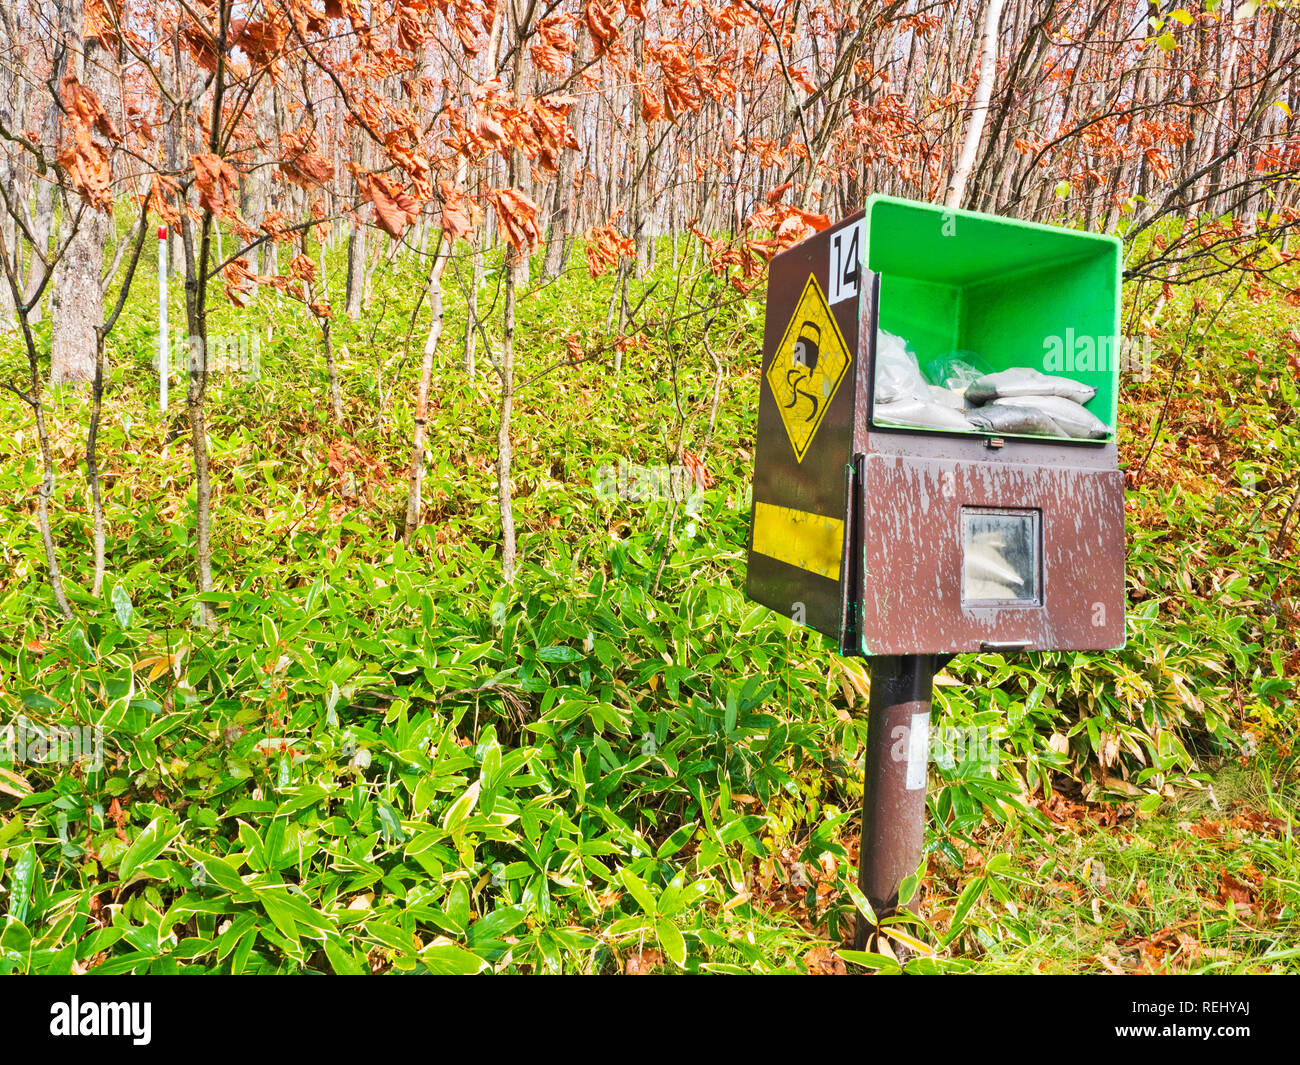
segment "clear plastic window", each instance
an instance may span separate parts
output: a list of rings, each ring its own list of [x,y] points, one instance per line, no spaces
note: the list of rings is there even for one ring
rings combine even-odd
[[[967,507],[961,511],[963,553],[962,598],[964,602],[1036,605],[1041,603],[1040,511],[1034,510],[995,509]]]

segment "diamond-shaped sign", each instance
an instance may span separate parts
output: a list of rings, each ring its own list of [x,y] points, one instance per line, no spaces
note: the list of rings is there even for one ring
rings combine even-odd
[[[797,460],[802,461],[851,362],[849,350],[824,296],[814,277],[810,275],[766,375]]]

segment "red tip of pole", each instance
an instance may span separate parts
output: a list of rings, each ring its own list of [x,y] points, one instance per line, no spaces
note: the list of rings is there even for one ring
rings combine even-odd
[[[167,239],[167,235],[168,235],[166,226],[160,226],[157,231],[158,239],[163,240]]]

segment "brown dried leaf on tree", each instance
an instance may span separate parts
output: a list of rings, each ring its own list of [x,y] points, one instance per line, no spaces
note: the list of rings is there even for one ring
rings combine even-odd
[[[402,5],[398,10],[396,41],[398,48],[407,51],[418,51],[428,38],[420,21],[419,14],[413,7]]]
[[[786,72],[792,81],[797,85],[805,92],[811,95],[818,91],[818,87],[811,79],[807,71],[801,66],[786,67]]]
[[[301,301],[301,282],[286,275],[261,275],[257,278],[260,283],[271,287],[294,299]]]
[[[281,212],[271,209],[266,212],[260,225],[260,229],[276,243],[285,243],[294,239],[294,235]]]
[[[750,236],[747,242],[754,250],[767,257],[800,242],[808,236],[810,231],[821,231],[829,226],[829,219],[826,215],[814,213],[793,205],[773,202],[773,196],[791,187],[788,182],[768,195],[767,202],[752,213],[746,221],[746,231],[767,231],[774,234],[776,241],[770,242]]]
[[[565,57],[574,53],[576,45],[572,38],[565,32],[565,28],[576,20],[570,13],[543,18],[537,25],[537,39],[530,47],[530,53],[538,69],[557,77],[564,76],[567,68]]]
[[[583,12],[583,17],[594,44],[597,59],[616,46],[619,39],[619,32],[614,23],[611,9],[604,6],[597,0],[587,0]]]
[[[115,27],[117,22],[118,6],[115,0],[85,0],[83,16],[83,37],[87,40],[94,40],[106,47],[116,47],[119,39]]]
[[[631,257],[634,253],[634,244],[631,239],[622,236],[609,224],[591,229],[586,235],[585,244],[589,273],[592,278],[601,276],[616,265],[620,256]]]
[[[329,17],[326,12],[313,7],[305,0],[292,0],[287,6],[289,15],[293,22],[296,29],[301,36],[321,33],[327,29]]]
[[[668,118],[674,119],[681,114],[698,110],[701,105],[697,79],[699,68],[698,57],[680,40],[664,40],[646,48],[647,53],[660,67],[663,73],[664,101]]]
[[[314,131],[305,125],[293,133],[285,135],[282,142],[286,157],[279,164],[281,170],[290,181],[305,189],[331,181],[335,174],[334,163],[316,151],[316,141]]]
[[[809,227],[819,232],[829,228],[830,220],[826,214],[807,211],[798,207],[790,207],[791,212],[798,217]]]
[[[308,255],[300,254],[289,263],[289,276],[309,283],[314,282],[318,274],[318,269],[314,261]]]
[[[566,72],[565,56],[546,40],[539,40],[530,45],[530,54],[537,69],[545,73],[561,78]]]
[[[124,135],[134,135],[139,142],[150,143],[154,140],[154,128],[150,114],[146,112],[139,102],[129,100],[127,104]]]
[[[248,269],[244,259],[235,258],[223,268],[224,287],[227,298],[236,307],[242,309],[250,303],[255,292],[255,283],[260,279]]]
[[[215,42],[204,28],[193,22],[187,21],[180,28],[180,35],[186,49],[201,68],[211,73],[217,71],[218,57]]]
[[[74,138],[63,147],[58,156],[58,163],[68,176],[76,190],[90,206],[107,211],[112,211],[112,197],[110,188],[111,172],[107,150],[90,140],[89,136],[82,137],[74,134]]]
[[[643,334],[638,333],[634,335],[617,334],[612,337],[613,347],[617,353],[625,355],[632,350],[648,350],[648,342]]]
[[[65,110],[64,125],[69,136],[58,153],[58,162],[79,194],[92,207],[107,211],[112,211],[110,151],[92,135],[97,131],[108,141],[120,141],[120,136],[105,112],[96,94],[69,74],[60,83],[60,94]]]
[[[157,217],[167,226],[180,226],[180,216],[175,204],[180,193],[180,185],[176,180],[159,174],[152,175],[149,197],[149,213]]]
[[[481,218],[481,210],[476,203],[456,188],[452,182],[443,178],[439,183],[440,192],[443,205],[440,224],[444,234],[450,244],[471,234],[477,227]]]
[[[541,241],[542,235],[538,221],[539,206],[522,190],[510,188],[499,188],[488,191],[487,198],[494,207],[507,240],[515,249],[531,252]]]
[[[360,171],[356,174],[363,201],[372,203],[377,225],[395,239],[400,238],[406,227],[419,218],[419,203],[405,190],[400,188],[386,176],[370,172]]]
[[[363,44],[369,44],[370,30],[369,21],[362,7],[360,0],[325,0],[325,12],[328,18],[347,19],[353,29],[361,38]]]
[[[487,34],[492,20],[492,12],[482,0],[458,0],[452,5],[440,4],[451,21],[463,50],[468,57],[473,58],[481,51],[481,38]],[[454,15],[447,11],[448,6],[454,7]]]
[[[665,108],[657,95],[644,84],[638,86],[641,99],[640,109],[642,120],[648,124],[664,120],[666,116]]]
[[[200,206],[219,218],[231,222],[237,221],[240,200],[238,175],[227,160],[210,153],[197,153],[191,156],[191,165],[195,175],[195,183],[199,193]]]
[[[803,240],[806,231],[806,227],[802,220],[794,215],[789,215],[778,224],[775,230],[777,245],[780,250],[784,250],[797,244]]]
[[[507,144],[508,138],[504,125],[490,114],[475,113],[474,132],[481,140],[492,147],[501,147]]]
[[[771,189],[766,195],[765,199],[768,204],[775,204],[779,202],[785,193],[793,187],[793,181],[787,181]]]
[[[323,242],[328,238],[332,229],[332,224],[327,220],[327,213],[322,199],[318,197],[313,201],[310,211],[312,219],[317,223],[314,228],[318,239]],[[251,235],[245,239],[253,239]]]
[[[739,90],[737,85],[724,63],[735,59],[734,52],[711,60],[696,54],[695,74],[696,81],[702,91],[709,95],[717,103],[724,106],[734,100]]]
[[[67,74],[60,83],[60,96],[67,114],[67,120],[73,123],[75,127],[81,127],[98,132],[106,139],[119,144],[122,138],[104,109],[97,95],[93,90],[79,82],[75,76]]]
[[[288,33],[288,25],[279,18],[270,20],[232,20],[229,27],[228,36],[229,47],[239,49],[247,56],[254,67],[263,68],[270,66],[281,55]]]
[[[702,491],[713,487],[716,482],[714,477],[708,470],[704,461],[700,456],[684,448],[679,455],[679,462],[687,470],[692,481],[698,489]]]
[[[567,117],[575,101],[571,97],[547,96],[532,100],[526,110],[526,127],[520,129],[526,153],[534,160],[543,172],[555,174],[559,168],[559,154],[565,148],[579,149],[580,145]]]
[[[419,147],[419,132],[403,130],[388,134],[385,138],[384,147],[385,152],[394,165],[402,169],[411,180],[411,194],[417,200],[424,202],[432,197],[432,189],[429,181],[430,163]]]

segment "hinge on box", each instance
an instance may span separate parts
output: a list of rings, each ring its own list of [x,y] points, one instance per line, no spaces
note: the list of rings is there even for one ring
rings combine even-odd
[[[1010,652],[1025,651],[1031,649],[1031,644],[1026,641],[982,641],[979,648],[983,652]]]

